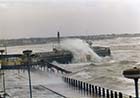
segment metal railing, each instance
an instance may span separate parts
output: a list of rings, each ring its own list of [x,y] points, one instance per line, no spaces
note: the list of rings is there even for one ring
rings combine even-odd
[[[121,92],[120,92],[106,88],[95,85],[81,81],[67,77],[63,76],[62,79],[63,77],[64,82],[68,83],[68,84],[73,86],[79,88],[79,90],[82,90],[91,94],[96,95],[100,97],[111,98],[135,98],[129,95],[124,94]]]

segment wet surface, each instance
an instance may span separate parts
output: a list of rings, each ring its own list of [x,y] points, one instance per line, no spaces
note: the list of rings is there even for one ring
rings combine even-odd
[[[134,67],[135,66],[140,67],[140,51],[139,53],[140,47],[140,37],[131,37],[133,38],[127,37],[121,37],[123,38],[108,39],[93,41],[93,45],[102,46],[109,46],[111,50],[111,57],[108,57],[102,58],[102,62],[98,64],[94,62],[90,62],[91,63],[89,64],[78,64],[81,63],[89,63],[89,62],[81,62],[74,64],[61,65],[59,66],[63,68],[70,71],[73,71],[73,74],[71,74],[70,78],[76,79],[89,83],[103,87],[119,91],[124,93],[125,94],[134,96],[135,95],[134,86],[134,81],[129,79],[124,78],[122,74],[123,70]],[[42,72],[38,71],[37,73],[36,71],[32,73],[32,81],[34,86],[41,85],[39,84],[46,86],[53,88],[52,89],[60,91],[61,88],[57,89],[54,87],[58,87],[62,85],[69,86],[66,84],[61,82],[63,82],[60,77],[59,79],[55,73],[54,80],[52,75],[47,73],[48,72]],[[27,76],[27,72],[25,73],[21,73],[18,75],[13,74],[9,73],[7,73],[7,77],[6,78],[9,82],[5,84],[9,86],[7,87],[13,89],[11,90],[7,90],[12,93],[11,94],[15,95],[18,94],[18,90],[22,87],[21,92],[22,90],[22,96],[24,93],[27,97],[28,85]],[[31,49],[36,52],[37,51],[42,51],[42,52],[50,50],[52,48],[50,44],[43,44],[41,45],[19,46],[15,47],[8,47],[8,53],[20,53],[24,49]],[[77,92],[72,95],[79,93],[79,90],[72,90],[76,88],[69,87],[67,88],[71,89],[70,92],[75,91],[73,92]],[[72,94],[66,93],[65,92],[65,91],[69,92],[70,91],[66,89],[59,93],[64,93],[68,96]],[[33,93],[34,96],[38,96],[36,93],[36,89]],[[16,98],[28,98],[26,97],[13,97]],[[43,91],[37,90],[37,92],[41,92]],[[78,58],[82,55],[79,56],[78,54]],[[79,47],[78,43],[76,46],[78,45],[78,47]],[[14,73],[16,72],[16,74],[17,74],[16,70]],[[16,87],[15,88],[15,89],[12,88]]]
[[[49,78],[45,81],[47,82],[42,86],[44,86],[56,92],[65,96],[69,98],[97,98],[97,96],[92,95],[87,92],[85,92],[81,90],[78,89],[78,88],[68,85],[70,84],[64,83],[64,82],[59,74],[57,73],[53,74],[55,73],[47,73],[47,76],[43,71],[41,72],[42,71],[38,72],[38,75],[35,75],[39,77],[41,75],[42,76],[46,76]]]
[[[97,96],[92,95],[86,92],[82,91],[77,88],[71,86],[65,83],[64,82],[62,79],[60,74],[55,73],[49,73],[45,71],[39,71],[35,70],[31,72],[32,80],[32,84],[33,98],[67,98],[97,98]],[[10,96],[10,98],[26,98],[29,96],[28,79],[27,75],[28,77],[26,70],[24,73],[22,72],[19,73],[18,71],[6,71],[6,91]],[[51,90],[53,91],[50,91]]]

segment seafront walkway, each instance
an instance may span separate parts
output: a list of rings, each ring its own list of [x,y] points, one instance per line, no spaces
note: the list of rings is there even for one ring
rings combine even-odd
[[[81,81],[67,77],[69,72],[70,74],[71,72],[59,67],[55,65],[49,64],[47,64],[47,66],[45,66],[38,65],[34,67],[32,67],[31,74],[32,80],[33,92],[34,94],[34,88],[40,90],[38,89],[43,89],[47,91],[49,90],[50,91],[56,95],[60,96],[63,98],[102,98],[100,97],[109,98],[132,98],[132,96],[127,95],[123,94],[120,92],[116,91],[101,87]],[[9,77],[9,78],[14,77],[9,81],[13,81],[15,75],[16,75],[15,79],[20,79],[20,80],[16,80],[15,83],[21,85],[23,81],[26,81],[26,83],[24,83],[25,88],[26,86],[26,90],[22,90],[25,92],[30,91],[27,89],[28,87],[28,77],[26,67],[24,70],[24,68],[22,69],[18,69],[20,70],[14,69],[15,70],[3,69],[7,71],[5,73],[7,74],[6,78]],[[12,84],[14,89],[14,84],[13,82],[9,82],[10,86]],[[16,72],[16,74],[12,75],[13,74],[8,72]],[[41,93],[43,91],[36,91]],[[16,88],[20,88],[22,87],[18,87]],[[24,80],[21,80],[22,78]],[[8,76],[10,75],[11,77]],[[40,95],[39,97],[41,98]],[[8,85],[7,87],[9,87]],[[49,65],[49,68],[48,66]]]
[[[52,73],[48,73],[49,72],[45,73],[40,71],[41,72],[37,72],[36,78],[37,76],[40,77],[40,75],[45,77],[47,73],[47,78],[46,76],[47,79],[44,80],[46,80],[46,84],[42,85],[42,84],[39,85],[45,88],[46,87],[62,95],[67,97],[68,98],[97,98],[97,96],[92,95],[87,92],[84,92],[80,90],[75,87],[71,86],[64,82],[60,75],[61,74],[55,73],[57,74]]]
[[[80,91],[80,90],[72,86],[71,86],[64,82],[62,78],[61,79],[61,74],[56,74],[45,71],[37,70],[32,70],[31,74],[32,80],[33,98],[99,98],[96,96],[88,94],[90,93]],[[6,80],[6,91],[10,96],[10,98],[24,98],[29,96],[28,81],[28,76],[26,70],[23,74],[23,72],[18,72],[17,70],[11,71],[9,71],[9,70],[5,72]]]

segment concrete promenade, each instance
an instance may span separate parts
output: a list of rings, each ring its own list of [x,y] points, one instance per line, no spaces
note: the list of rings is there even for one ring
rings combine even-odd
[[[65,83],[64,82],[61,77],[61,74],[46,72],[48,71],[42,71],[34,70],[33,72],[32,70],[31,76],[32,80],[33,98],[97,98],[97,96],[94,96],[89,94],[85,92],[83,92]],[[29,96],[28,80],[28,76],[26,70],[24,73],[16,70],[10,71],[9,70],[4,73],[6,73],[5,78],[6,76],[6,91],[10,96],[10,98],[24,98]]]

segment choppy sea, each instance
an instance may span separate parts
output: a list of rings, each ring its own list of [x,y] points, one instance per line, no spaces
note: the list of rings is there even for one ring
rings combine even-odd
[[[131,68],[135,67],[133,66],[140,67],[140,37],[119,37],[121,38],[108,39],[100,40],[96,40],[92,41],[93,44],[91,45],[96,46],[101,46],[110,47],[111,51],[111,56],[109,57],[101,57],[97,56],[93,51],[92,53],[89,47],[86,43],[79,39],[73,39],[63,40],[61,44],[62,47],[64,48],[72,51],[74,55],[74,59],[72,63],[73,64],[59,64],[55,62],[54,63],[68,70],[70,70],[74,72],[74,73],[70,75],[70,77],[85,81],[103,87],[111,89],[118,91],[120,91],[126,94],[133,95],[135,94],[134,89],[134,81],[129,79],[126,79],[122,74],[123,70],[130,68]],[[37,52],[44,52],[53,50],[51,49],[55,47],[56,47],[56,43],[48,43],[50,44],[32,45],[17,46],[11,47],[7,47],[7,52],[10,53],[22,53],[22,51],[28,49],[32,49],[34,53]],[[86,55],[89,54],[92,56],[92,60],[85,60],[85,55]],[[74,46],[73,44],[74,42]]]

